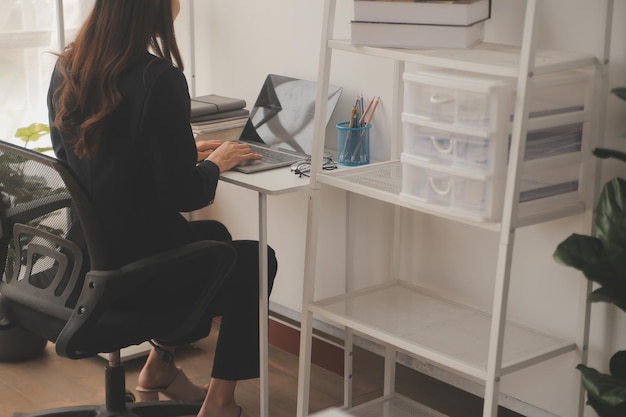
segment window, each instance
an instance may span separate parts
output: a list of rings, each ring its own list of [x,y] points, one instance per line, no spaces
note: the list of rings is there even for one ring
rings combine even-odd
[[[0,139],[13,141],[16,129],[35,122],[48,123],[46,100],[48,85],[55,58],[51,52],[60,52],[59,33],[64,33],[66,43],[70,42],[92,7],[94,0],[0,0]]]

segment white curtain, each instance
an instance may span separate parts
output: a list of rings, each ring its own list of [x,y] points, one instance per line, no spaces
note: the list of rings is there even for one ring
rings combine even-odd
[[[61,3],[63,7],[65,41],[70,43],[93,5],[93,0],[0,0],[0,139],[14,142],[14,134],[17,128],[29,125],[34,122],[47,123],[46,97],[49,79],[55,59],[52,53],[61,50],[58,40],[59,17],[57,5]]]

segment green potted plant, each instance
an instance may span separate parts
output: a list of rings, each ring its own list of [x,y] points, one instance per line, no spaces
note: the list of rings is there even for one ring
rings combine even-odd
[[[581,271],[587,279],[592,281],[597,285],[589,297],[589,302],[604,302],[613,304],[626,313],[626,178],[616,177],[604,184],[598,200],[594,216],[595,236],[573,234],[559,244],[553,256],[556,261]],[[576,367],[581,373],[583,386],[587,393],[587,403],[602,417],[626,417],[626,349],[615,353],[609,361],[609,373],[602,373],[593,368],[580,364]],[[606,148],[597,148],[592,151],[595,156],[603,159],[611,157],[626,163],[626,153]],[[626,102],[626,87],[619,87],[610,92],[620,99]]]
[[[7,163],[0,163],[0,196],[3,200],[8,199],[19,203],[32,195],[31,189],[37,189],[43,180],[35,176],[24,173],[19,164],[15,164],[23,161],[18,161],[12,160],[10,155],[2,155],[0,158],[8,158]],[[14,136],[23,142],[26,148],[30,143],[35,142],[48,135],[50,131],[49,126],[41,123],[34,123],[26,127],[18,128]],[[49,147],[34,147],[30,149],[40,152],[45,152],[52,149]],[[9,249],[8,256],[10,260],[14,253]],[[8,269],[6,272],[9,276],[14,272]],[[12,262],[8,262],[9,269]]]
[[[10,361],[25,360],[37,356],[43,352],[47,343],[46,339],[33,333],[18,327],[2,328],[0,325],[0,361]],[[19,201],[32,182],[38,180],[10,164],[0,164],[0,197],[12,199]],[[21,128],[16,131],[15,137],[21,140],[27,147],[31,142],[36,142],[51,132],[46,124],[34,123],[27,127]],[[50,147],[36,147],[32,149],[42,152],[49,151]],[[10,247],[6,257],[16,257],[14,252]],[[13,270],[6,269],[5,274],[12,274]],[[5,268],[1,265],[0,272]],[[3,154],[0,158],[7,158]],[[11,261],[6,264],[11,265]]]

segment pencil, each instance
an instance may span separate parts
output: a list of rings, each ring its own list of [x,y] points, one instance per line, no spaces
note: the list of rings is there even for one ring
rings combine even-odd
[[[363,123],[367,114],[371,108],[374,98],[372,98],[369,102],[359,121],[359,125],[363,127]]]
[[[350,122],[349,127],[351,128],[355,127],[355,123],[357,112],[357,107],[355,106],[353,106],[351,111]]]
[[[352,130],[348,130],[345,134],[344,150],[341,156],[340,154],[339,157],[341,161],[343,155],[346,155],[349,149],[350,144],[352,136]],[[358,110],[356,105],[353,105],[351,111],[350,119],[348,125],[349,129],[355,128]]]
[[[375,111],[377,107],[381,97],[377,96],[372,108],[366,123],[366,125],[369,125],[373,117]]]
[[[372,119],[375,111],[380,100],[379,96],[370,101],[365,112],[367,114],[371,104],[372,105],[371,110],[367,119],[367,122],[363,125],[360,126],[364,127],[370,125]],[[365,137],[366,131],[365,129],[361,131],[359,142],[356,145],[351,157],[351,161],[354,162],[363,141]]]

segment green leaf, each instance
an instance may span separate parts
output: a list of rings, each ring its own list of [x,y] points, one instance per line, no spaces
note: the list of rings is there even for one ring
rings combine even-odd
[[[618,407],[626,403],[626,380],[610,375],[600,373],[595,369],[580,364],[576,367],[582,373],[582,383],[590,398],[601,404],[611,407]]]
[[[626,404],[615,407],[604,404],[589,396],[588,397],[587,404],[591,406],[594,409],[598,416],[603,417],[622,417],[626,416]]]
[[[6,153],[1,155],[0,156],[0,166],[5,167],[10,164],[15,164],[22,163],[26,161],[26,158],[16,155]]]
[[[621,161],[626,162],[626,153],[617,150],[605,148],[597,148],[592,151],[593,155],[599,158],[604,159],[612,158],[617,159]]]
[[[553,255],[554,259],[561,264],[575,268],[582,271],[592,262],[595,262],[601,259],[606,259],[604,248],[602,242],[598,239],[594,237],[573,233],[566,240],[559,244]]]
[[[626,181],[620,178],[614,178],[606,183],[603,188],[596,208],[595,221],[597,236],[602,242],[608,253],[614,252],[619,250],[626,249]]]
[[[36,141],[50,133],[50,129],[48,125],[40,123],[34,123],[26,127],[18,128],[14,136],[26,143]]]
[[[623,293],[616,294],[616,292],[611,289],[602,287],[595,290],[589,295],[588,300],[590,302],[603,302],[615,305],[623,311],[626,312],[626,295]]]
[[[605,257],[602,259],[593,259],[584,267],[583,272],[586,277],[602,285],[611,286],[615,288],[623,288],[626,292],[626,251],[621,250],[610,257]]]
[[[626,101],[626,87],[618,87],[611,90],[611,93],[622,100]]]
[[[612,376],[626,380],[626,351],[617,351],[612,357],[610,361],[610,371]]]
[[[54,150],[53,149],[53,148],[49,146],[47,147],[35,147],[31,149],[33,150],[40,153],[44,153],[50,151]]]

